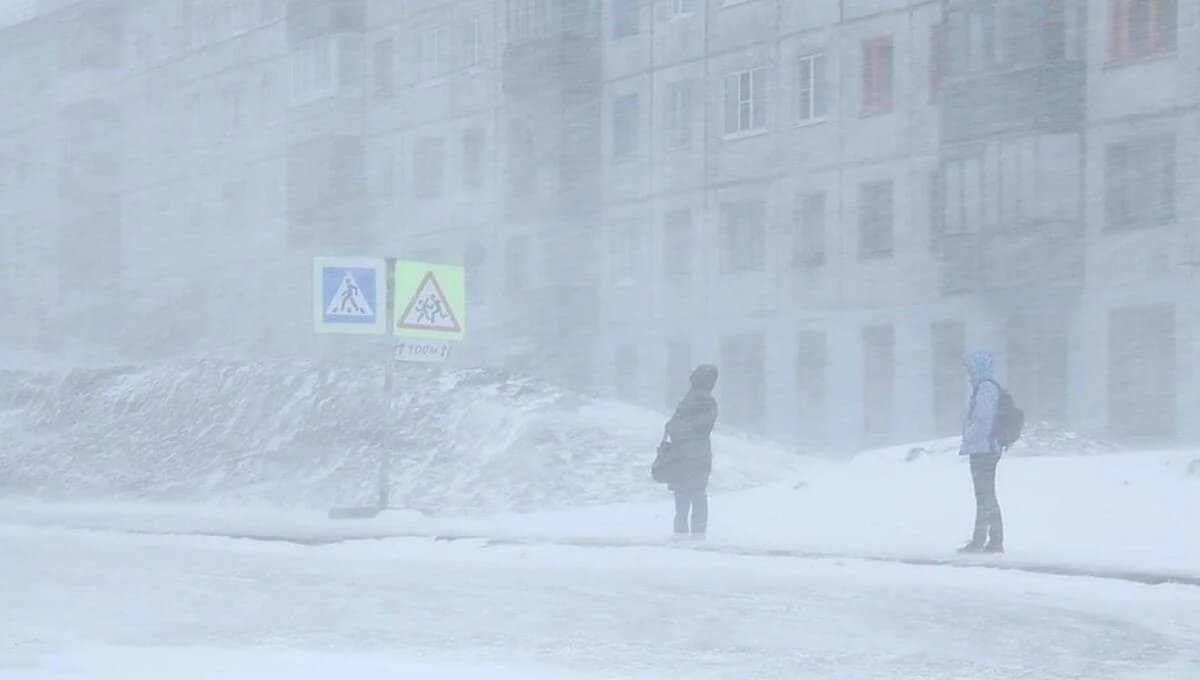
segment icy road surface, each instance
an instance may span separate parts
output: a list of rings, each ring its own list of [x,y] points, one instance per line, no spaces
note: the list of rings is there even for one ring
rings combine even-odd
[[[3,680],[172,678],[176,680],[470,678],[483,680],[779,678],[871,679],[1182,680],[1200,677],[1200,589],[977,570],[703,554],[675,548],[482,547],[478,544],[398,540],[311,547],[214,538],[124,535],[39,528],[0,527],[0,676]]]

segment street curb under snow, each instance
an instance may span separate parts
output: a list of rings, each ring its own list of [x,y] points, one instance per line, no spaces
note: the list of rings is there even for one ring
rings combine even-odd
[[[477,542],[482,547],[529,546],[552,546],[600,549],[659,548],[690,550],[705,553],[750,557],[805,559],[837,559],[937,567],[986,569],[1068,577],[1116,580],[1146,585],[1176,585],[1200,587],[1200,575],[1061,564],[1009,561],[1002,556],[939,557],[815,551],[783,548],[759,548],[714,542],[666,541],[572,537],[527,536],[462,532],[380,531],[319,535],[192,530],[114,529],[84,529],[94,531],[113,531],[119,533],[162,536],[186,536],[258,541],[316,547],[358,542],[403,539],[442,542]]]

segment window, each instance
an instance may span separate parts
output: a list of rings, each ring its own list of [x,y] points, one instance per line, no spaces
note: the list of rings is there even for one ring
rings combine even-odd
[[[724,272],[738,272],[761,268],[765,260],[765,203],[759,199],[740,202],[721,204],[720,209],[720,269]]]
[[[862,110],[864,115],[877,114],[891,112],[893,105],[893,45],[891,36],[863,41],[863,95]]]
[[[226,122],[226,130],[231,132],[239,130],[246,124],[245,115],[245,110],[243,93],[241,89],[238,85],[233,85],[225,89],[224,93]]]
[[[638,348],[636,344],[630,344],[618,349],[614,358],[614,375],[616,395],[619,400],[632,403],[638,399],[638,377],[640,373],[638,366]]]
[[[482,129],[474,128],[464,134],[462,142],[462,172],[464,186],[469,189],[476,190],[483,186],[483,157],[484,135]]]
[[[384,143],[374,143],[370,149],[370,154],[372,165],[370,173],[370,191],[374,198],[381,203],[386,204],[391,203],[395,194],[395,156],[391,145]]]
[[[418,56],[419,78],[422,82],[437,78],[442,73],[441,54],[441,31],[438,27],[423,31],[420,36],[418,47]]]
[[[721,368],[722,421],[754,434],[762,433],[768,408],[766,394],[766,380],[765,341],[762,333],[748,333],[721,337],[719,349],[719,364]]]
[[[420,199],[436,198],[442,195],[444,179],[444,160],[445,146],[444,139],[440,137],[430,137],[417,140],[414,146],[413,165],[414,191],[415,196]]]
[[[945,75],[945,61],[947,57],[946,28],[945,23],[938,23],[931,26],[929,51],[930,55],[929,87],[931,96],[935,96],[940,92]]]
[[[506,267],[505,278],[506,290],[511,293],[527,290],[530,285],[530,272],[533,265],[532,256],[532,238],[527,235],[513,236],[508,240],[506,251]]]
[[[270,23],[279,20],[284,16],[285,10],[283,0],[258,0],[259,10],[259,18],[262,23]]]
[[[930,240],[931,246],[946,233],[945,196],[943,174],[939,168],[929,171],[928,180],[929,184],[928,191],[928,213]]]
[[[692,370],[692,351],[691,342],[685,338],[678,338],[668,342],[666,348],[666,362],[664,398],[666,407],[673,411],[680,399],[687,391],[689,384],[689,377]]]
[[[556,23],[554,19],[556,4],[550,0],[507,0],[507,35],[509,44],[522,44],[546,36],[555,30]]]
[[[1173,138],[1152,138],[1112,145],[1107,148],[1105,156],[1106,172],[1106,224],[1108,229],[1113,230],[1164,225],[1174,221],[1176,214],[1176,175],[1175,142]]]
[[[793,265],[798,268],[816,267],[824,264],[826,257],[825,217],[826,203],[824,191],[797,195],[794,206],[796,231],[793,252]]]
[[[800,58],[798,76],[798,121],[803,123],[820,121],[825,119],[827,110],[828,86],[826,75],[826,58],[824,54],[812,54]]]
[[[474,68],[480,65],[482,61],[482,20],[477,17],[470,20],[466,26],[464,38],[464,49],[466,64],[468,69]]]
[[[614,100],[613,109],[613,155],[618,158],[633,156],[637,153],[639,144],[638,131],[639,98],[637,94],[618,97]]]
[[[889,325],[865,327],[861,332],[863,365],[863,431],[866,444],[882,444],[888,442],[892,434],[895,381],[895,356],[893,328]]]
[[[810,330],[799,332],[797,340],[796,380],[799,412],[797,420],[799,441],[806,445],[819,446],[825,443],[825,426],[827,415],[828,366],[827,335],[821,331]]]
[[[327,96],[342,91],[351,91],[361,86],[360,81],[362,54],[361,37],[352,35],[318,37],[297,46],[292,54],[293,92],[294,97],[301,100],[313,97]]]
[[[684,208],[670,211],[666,214],[664,222],[663,258],[664,272],[667,277],[676,280],[687,280],[691,278],[693,253],[692,215],[689,209]]]
[[[670,0],[670,15],[672,18],[692,16],[695,13],[697,0]]]
[[[385,97],[392,95],[394,86],[394,44],[392,39],[384,39],[375,43],[373,51],[373,67],[375,92],[376,96]]]
[[[1110,35],[1110,59],[1125,60],[1172,52],[1176,49],[1177,33],[1177,0],[1111,0]]]
[[[956,434],[961,426],[965,395],[962,358],[966,350],[966,326],[961,320],[935,321],[931,326],[931,365],[933,418],[936,435],[940,437]]]
[[[612,268],[612,281],[617,284],[627,284],[636,281],[640,274],[642,247],[642,231],[636,223],[631,221],[623,221],[613,225],[611,232],[610,251],[610,261]]]
[[[693,99],[693,86],[691,81],[678,81],[668,85],[666,95],[666,123],[668,142],[668,148],[677,149],[689,147],[692,141],[693,117],[692,113]]]
[[[1170,440],[1177,436],[1180,374],[1177,359],[1185,351],[1190,360],[1190,353],[1177,338],[1176,311],[1173,306],[1111,308],[1108,315],[1108,364],[1107,371],[1108,427],[1114,437]]]
[[[858,254],[861,259],[890,256],[893,251],[893,183],[889,180],[863,183],[860,187],[859,196],[859,231]]]
[[[725,94],[725,120],[724,131],[727,136],[759,131],[766,129],[766,68],[758,68],[726,76],[724,84]]]
[[[222,200],[224,223],[223,227],[228,231],[235,232],[240,234],[245,226],[247,204],[246,197],[246,184],[241,181],[232,181],[224,184],[222,188]]]
[[[478,303],[483,301],[483,294],[487,287],[482,279],[483,273],[483,266],[486,259],[486,250],[483,246],[473,245],[467,248],[463,255],[465,287],[465,295],[467,302]]]
[[[613,38],[618,39],[639,34],[639,3],[643,0],[613,0],[612,4],[613,18]]]

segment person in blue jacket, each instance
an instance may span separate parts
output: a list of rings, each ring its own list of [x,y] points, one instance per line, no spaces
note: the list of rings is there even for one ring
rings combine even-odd
[[[977,552],[1000,553],[1004,551],[1003,521],[995,486],[997,465],[1001,457],[1001,448],[995,439],[994,426],[1000,396],[999,387],[994,381],[993,359],[990,353],[979,350],[968,353],[964,358],[972,391],[972,395],[964,422],[960,455],[969,456],[976,504],[974,530],[971,540],[959,550],[964,553]]]

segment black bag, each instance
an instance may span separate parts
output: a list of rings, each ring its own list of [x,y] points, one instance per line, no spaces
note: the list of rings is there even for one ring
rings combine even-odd
[[[998,400],[992,428],[992,437],[1002,451],[1009,449],[1021,436],[1025,422],[1024,412],[1016,406],[1015,401],[1009,392],[993,380],[986,380],[994,385],[998,392]],[[974,405],[974,394],[972,400],[972,409]]]
[[[656,482],[666,484],[671,483],[677,475],[679,458],[673,444],[665,437],[658,446],[656,456],[651,467],[651,477]]]

